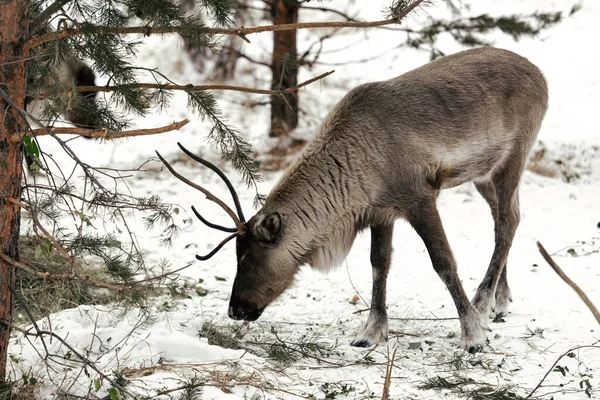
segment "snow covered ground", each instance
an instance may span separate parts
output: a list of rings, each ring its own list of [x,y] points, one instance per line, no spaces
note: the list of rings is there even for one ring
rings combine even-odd
[[[459,390],[506,387],[524,397],[534,388],[561,355],[574,346],[586,346],[561,359],[533,397],[561,399],[586,399],[586,380],[591,386],[590,398],[600,398],[600,328],[574,292],[561,281],[539,255],[535,241],[541,242],[565,271],[600,306],[600,160],[600,129],[597,122],[600,108],[600,54],[593,49],[600,34],[600,2],[586,0],[581,11],[544,34],[541,40],[514,41],[499,35],[495,44],[527,56],[544,71],[550,86],[550,107],[534,151],[539,157],[535,165],[560,172],[554,178],[527,171],[521,185],[521,221],[509,259],[509,281],[515,303],[505,322],[493,323],[485,353],[471,356],[458,349],[460,329],[452,299],[432,268],[422,241],[406,223],[398,220],[394,235],[394,257],[388,287],[391,339],[373,349],[355,349],[348,345],[367,317],[359,312],[370,298],[369,233],[359,235],[343,267],[324,275],[305,267],[293,287],[272,304],[258,321],[245,326],[226,318],[228,299],[235,272],[235,250],[232,242],[207,262],[196,261],[194,255],[210,251],[223,237],[193,219],[189,207],[194,204],[213,222],[229,223],[227,216],[192,189],[175,179],[156,162],[128,182],[135,195],[157,194],[181,207],[183,231],[171,248],[158,247],[159,231],[146,231],[140,216],[132,217],[133,230],[146,252],[149,267],[167,258],[174,269],[192,263],[179,278],[193,283],[201,279],[209,294],[188,299],[158,298],[148,318],[135,310],[84,306],[54,314],[39,324],[60,336],[108,375],[115,373],[130,381],[127,390],[147,396],[188,383],[195,376],[206,383],[201,399],[251,398],[255,393],[268,398],[381,398],[388,360],[396,349],[389,388],[391,399],[465,398]],[[301,81],[333,68],[336,74],[301,91],[301,100],[312,116],[298,131],[306,135],[346,90],[360,83],[394,76],[427,62],[427,55],[406,50],[391,51],[399,32],[374,30],[345,33],[327,43],[322,61],[341,65],[320,65],[302,73]],[[441,193],[438,204],[466,292],[472,296],[485,271],[493,249],[493,224],[488,207],[471,184]],[[193,121],[180,132],[102,144],[81,140],[70,142],[84,160],[95,165],[130,168],[139,166],[159,149],[168,160],[181,159],[177,141],[215,161],[218,157],[204,145],[208,127],[185,109],[185,96],[177,95],[169,113],[152,115],[138,122],[143,128],[161,125],[187,117]],[[37,352],[44,347],[38,339],[33,344],[17,333],[10,344],[12,374],[41,376],[40,398],[54,398],[58,385],[73,394],[85,395],[98,376],[92,369],[66,368],[50,372],[41,362]],[[176,38],[150,38],[139,55],[146,67],[157,67],[179,83],[203,83],[182,52],[173,53]],[[248,96],[222,94],[221,105],[226,116],[245,131],[258,148],[266,146],[267,110],[245,110],[234,103]],[[472,3],[473,13],[531,12],[540,9],[570,10],[573,0],[487,0]],[[211,345],[197,334],[206,322],[232,337],[234,331],[245,335],[238,350]],[[196,165],[180,162],[175,167],[226,200],[228,192],[215,176]],[[352,7],[362,19],[377,20],[386,1],[357,0]],[[284,343],[313,357],[301,357],[284,368],[268,349],[282,348]],[[264,58],[269,35],[255,36],[243,51]],[[437,377],[466,384],[441,390],[422,387]],[[253,193],[237,181],[246,215],[251,215]],[[418,25],[427,15],[444,12],[431,6],[405,23],[409,26]],[[258,189],[266,194],[282,172],[268,173]],[[57,340],[46,340],[51,353],[66,354],[71,351]],[[68,162],[51,140],[44,140],[41,147]],[[250,74],[241,77],[241,83],[253,86],[266,83]],[[366,64],[349,62],[386,52],[390,54]],[[346,51],[330,52],[361,38],[366,40]],[[303,43],[309,43],[319,32],[301,32]],[[311,352],[297,344],[314,343],[322,352]],[[102,381],[97,396],[104,396],[112,384]],[[442,47],[448,53],[460,50],[449,41]],[[346,4],[335,0],[329,6]]]

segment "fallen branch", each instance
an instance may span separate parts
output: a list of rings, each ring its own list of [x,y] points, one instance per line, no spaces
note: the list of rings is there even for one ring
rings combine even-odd
[[[86,275],[77,274],[76,272],[71,273],[53,274],[46,272],[39,271],[11,258],[4,254],[0,254],[2,259],[16,268],[20,269],[32,275],[49,280],[68,280],[77,282],[92,286],[100,287],[119,292],[128,289],[128,286],[111,284],[95,280]]]
[[[394,361],[398,347],[395,348],[390,359],[389,348],[388,346],[387,353],[388,358],[386,366],[386,374],[384,380],[384,385],[381,400],[387,400],[389,396],[389,391],[391,383],[391,379],[393,368]]]
[[[84,284],[103,288],[118,292],[129,290],[142,285],[148,284],[153,281],[159,280],[175,274],[193,265],[192,262],[180,268],[173,271],[169,271],[159,275],[150,277],[126,284],[113,284],[96,280],[82,273],[63,273],[59,274],[40,271],[23,263],[13,259],[4,254],[0,254],[0,258],[4,259],[8,263],[21,270],[32,275],[48,280],[68,280]]]
[[[543,257],[546,261],[565,283],[573,289],[593,314],[599,324],[600,324],[600,313],[592,302],[581,288],[566,275],[547,252],[540,242],[537,242],[538,249]]]

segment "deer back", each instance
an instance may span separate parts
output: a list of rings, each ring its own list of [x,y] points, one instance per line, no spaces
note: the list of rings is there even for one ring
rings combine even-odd
[[[509,155],[517,154],[526,157],[547,109],[548,98],[546,82],[540,70],[526,59],[509,51],[492,48],[479,48],[444,57],[391,80],[363,84],[350,91],[331,111],[314,139],[273,190],[260,213],[280,212],[285,230],[281,244],[299,260],[322,268],[343,261],[358,231],[377,220],[394,219],[401,215],[404,203],[413,201],[419,190],[442,189],[484,177],[506,162]]]

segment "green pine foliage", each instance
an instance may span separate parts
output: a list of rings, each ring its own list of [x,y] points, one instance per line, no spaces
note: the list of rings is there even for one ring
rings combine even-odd
[[[48,101],[39,122],[49,128],[75,108],[85,119],[78,124],[120,132],[132,126],[132,120],[169,107],[174,92],[167,86],[174,82],[158,71],[135,65],[135,54],[144,37],[125,34],[127,28],[133,26],[147,27],[148,31],[177,32],[192,46],[213,48],[217,43],[207,33],[207,26],[228,27],[232,25],[233,15],[229,0],[201,0],[195,13],[184,10],[177,0],[57,0],[53,2],[31,0],[29,39],[50,38],[48,42],[32,48],[28,55],[28,101],[44,99]],[[56,176],[50,167],[58,165],[50,154],[45,153],[33,135],[27,136],[27,153],[35,167],[45,175],[27,178],[24,196],[32,221],[52,227],[51,234],[57,242],[51,242],[39,229],[34,228],[44,246],[38,246],[42,255],[56,254],[58,244],[72,257],[104,265],[102,276],[130,289],[119,292],[120,297],[143,307],[144,293],[133,288],[139,273],[147,271],[143,254],[133,232],[129,231],[126,220],[131,211],[142,211],[147,229],[162,228],[160,244],[168,246],[181,231],[174,218],[179,208],[164,203],[159,196],[137,197],[121,190],[120,171],[96,168],[81,161],[64,140],[54,137],[84,172],[84,185],[74,186],[68,173],[61,171]],[[238,170],[249,186],[255,186],[260,177],[249,143],[242,134],[226,121],[212,93],[196,89],[191,85],[185,89],[190,109],[213,125],[207,136],[209,143]],[[107,78],[110,95],[83,97],[74,83],[62,83],[59,65],[88,65],[96,72]],[[120,239],[110,234],[97,234],[94,224],[102,224],[113,221],[124,236]],[[139,87],[140,76],[150,74],[157,84],[152,89]],[[65,214],[72,215],[78,230],[67,230],[60,224]]]
[[[455,6],[452,19],[430,19],[422,25],[420,29],[403,29],[407,34],[407,40],[399,47],[405,47],[428,51],[432,60],[445,55],[436,44],[441,35],[449,35],[457,42],[468,47],[488,46],[493,44],[488,38],[489,34],[497,30],[511,37],[516,41],[526,37],[538,37],[543,31],[556,25],[563,21],[565,17],[564,12],[537,12],[530,14],[517,14],[498,16],[483,14],[475,16],[463,17],[462,14],[467,11],[465,7]],[[568,15],[569,17],[579,10],[580,6],[574,5]]]
[[[29,77],[46,77],[38,80],[28,89],[51,100],[51,106],[46,109],[42,119],[46,124],[51,125],[60,118],[62,112],[77,105],[89,119],[89,125],[98,126],[114,131],[120,131],[131,127],[131,121],[126,115],[142,117],[150,112],[166,110],[173,95],[166,87],[169,81],[163,78],[165,88],[143,89],[138,86],[137,72],[144,69],[132,64],[129,57],[136,55],[136,46],[141,42],[121,33],[121,29],[129,25],[146,26],[150,29],[157,28],[166,32],[176,31],[194,47],[215,47],[215,41],[207,35],[202,15],[207,15],[213,25],[223,27],[232,26],[233,16],[229,0],[204,0],[199,3],[201,9],[191,15],[183,11],[178,2],[171,0],[84,0],[60,1],[62,7],[58,10],[56,16],[33,28],[32,35],[42,35],[53,31],[51,25],[58,23],[58,32],[71,29],[81,29],[83,34],[55,40],[33,49],[28,73]],[[249,185],[255,185],[260,176],[249,145],[240,132],[229,125],[222,115],[211,92],[187,89],[190,108],[214,124],[208,136],[210,141],[233,166],[238,170]],[[56,67],[67,58],[79,60],[91,66],[93,70],[109,78],[108,84],[114,89],[109,97],[73,104],[79,100],[73,94],[77,88],[61,86]],[[32,1],[32,20],[45,14],[42,1]]]

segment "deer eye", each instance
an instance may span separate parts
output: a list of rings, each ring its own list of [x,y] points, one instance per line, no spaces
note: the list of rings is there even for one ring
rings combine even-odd
[[[243,268],[247,268],[249,265],[249,261],[247,257],[245,256],[243,256],[240,261],[240,266]]]

